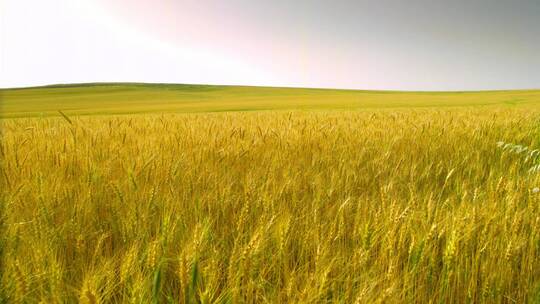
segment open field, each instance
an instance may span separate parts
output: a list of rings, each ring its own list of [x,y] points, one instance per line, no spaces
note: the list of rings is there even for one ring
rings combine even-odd
[[[540,300],[540,194],[533,189],[540,186],[540,173],[530,172],[539,155],[522,149],[504,150],[496,145],[500,141],[525,145],[532,149],[540,147],[540,91],[461,93],[398,93],[259,88],[260,96],[248,88],[227,87],[205,91],[201,87],[188,93],[154,87],[122,87],[115,91],[110,86],[3,90],[0,157],[0,303],[252,303],[534,303]],[[179,113],[232,110],[247,112]],[[63,110],[70,117],[62,118],[56,110]],[[167,114],[149,113],[167,110]]]
[[[58,115],[58,110],[74,115],[157,113],[178,113],[275,110],[358,110],[387,108],[485,106],[493,105],[506,106],[540,106],[540,90],[518,91],[462,92],[404,92],[335,90],[288,88],[224,86],[149,84],[87,84],[4,90],[0,90],[0,117],[36,117]]]

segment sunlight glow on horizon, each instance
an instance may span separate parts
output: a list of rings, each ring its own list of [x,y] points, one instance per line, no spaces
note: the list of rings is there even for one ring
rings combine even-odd
[[[75,30],[66,28],[75,20],[61,16],[55,20],[47,20],[47,25],[42,28],[19,27],[17,31],[10,31],[3,35],[3,40],[7,40],[3,59],[3,67],[9,69],[12,63],[14,74],[1,74],[3,87],[36,85],[57,83],[138,81],[143,82],[186,82],[201,83],[222,81],[217,75],[225,73],[231,83],[241,83],[244,79],[249,78],[264,82],[268,80],[263,73],[254,70],[253,66],[247,65],[240,59],[194,45],[185,45],[179,46],[163,37],[145,31],[141,31],[117,17],[109,13],[106,8],[95,2],[85,0],[74,2],[67,0],[55,0],[57,6],[61,6],[68,15],[79,18]],[[37,50],[31,47],[35,42],[20,38],[30,36],[37,38],[41,47]],[[11,59],[23,54],[29,61],[21,60],[17,63],[24,65],[22,70],[20,65],[16,66]],[[39,69],[42,75],[30,75],[25,71]],[[12,9],[25,10],[29,5],[12,5]],[[29,18],[39,19],[36,13],[29,12]],[[41,15],[48,5],[41,4]],[[17,52],[10,53],[11,49]]]

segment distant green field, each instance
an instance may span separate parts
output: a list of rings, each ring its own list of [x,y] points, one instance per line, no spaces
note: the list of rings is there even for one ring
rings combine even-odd
[[[155,113],[180,113],[271,110],[343,110],[414,107],[442,107],[499,105],[506,106],[540,106],[540,90],[468,92],[419,92],[373,91],[318,89],[232,86],[185,85],[167,84],[146,84],[127,83],[123,84],[96,84],[64,85],[19,89],[0,89],[0,117],[28,117],[58,115],[58,109],[73,115]]]

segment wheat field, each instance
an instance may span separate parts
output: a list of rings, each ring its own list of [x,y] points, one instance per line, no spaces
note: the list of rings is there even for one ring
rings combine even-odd
[[[477,107],[312,112],[298,111],[22,118],[1,120],[2,140],[1,146],[0,265],[0,303],[418,303],[533,303],[540,300],[540,222],[540,178],[529,170],[536,160],[528,154],[497,147],[499,141],[539,147],[540,108]]]

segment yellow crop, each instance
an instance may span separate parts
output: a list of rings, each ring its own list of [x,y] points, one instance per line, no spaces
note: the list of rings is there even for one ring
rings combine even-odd
[[[15,303],[197,303],[483,303],[522,303],[540,298],[540,195],[531,190],[540,185],[538,174],[530,171],[531,161],[497,147],[499,141],[538,148],[540,109],[487,106],[482,108],[410,109],[325,112],[274,111],[237,113],[100,116],[83,116],[7,119],[0,121],[2,130],[0,189],[0,302]]]

